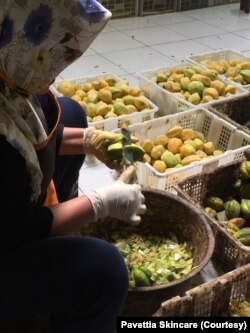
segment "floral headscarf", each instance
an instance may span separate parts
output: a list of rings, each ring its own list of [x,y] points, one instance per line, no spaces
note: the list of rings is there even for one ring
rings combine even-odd
[[[0,134],[5,136],[8,142],[21,153],[26,162],[27,169],[31,177],[31,185],[33,192],[32,200],[36,200],[40,193],[41,188],[42,176],[34,146],[43,142],[47,137],[42,125],[33,108],[28,97],[32,94],[47,88],[52,83],[59,73],[83,54],[98,34],[104,27],[111,15],[101,4],[94,0],[0,0],[0,130]]]

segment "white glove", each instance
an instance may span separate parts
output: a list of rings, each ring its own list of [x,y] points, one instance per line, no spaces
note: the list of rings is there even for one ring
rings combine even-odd
[[[104,217],[109,216],[129,223],[133,225],[138,225],[141,221],[141,217],[138,215],[145,213],[146,207],[144,203],[145,199],[141,192],[141,186],[136,184],[126,184],[119,180],[111,185],[103,188],[91,191],[88,193],[86,195],[90,200],[94,210],[94,222]]]
[[[116,163],[113,161],[111,159],[107,154],[107,148],[109,144],[114,143],[121,141],[123,137],[122,134],[99,130],[97,130],[93,128],[87,128],[84,130],[83,141],[83,149],[86,155],[87,154],[92,154],[98,158],[98,159],[104,163],[110,168],[116,168]]]

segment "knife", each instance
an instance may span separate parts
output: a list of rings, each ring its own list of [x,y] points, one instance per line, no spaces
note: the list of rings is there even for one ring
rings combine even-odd
[[[135,183],[137,182],[137,178],[135,172],[135,168],[134,164],[133,153],[132,152],[125,149],[123,148],[127,145],[131,145],[131,137],[130,132],[127,126],[125,124],[121,127],[121,131],[124,137],[123,140],[122,162],[123,168],[123,172],[119,178],[119,180],[120,180],[126,183]]]

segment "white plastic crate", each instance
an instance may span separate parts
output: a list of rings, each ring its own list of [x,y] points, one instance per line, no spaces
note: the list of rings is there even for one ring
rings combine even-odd
[[[164,134],[172,127],[176,125],[180,125],[184,128],[191,128],[204,134],[206,141],[212,141],[217,149],[225,151],[222,155],[217,156],[205,161],[194,162],[187,166],[185,166],[163,173],[157,172],[149,163],[137,162],[137,171],[138,181],[142,186],[164,190],[170,190],[176,184],[190,176],[196,175],[207,170],[213,170],[220,166],[224,165],[233,161],[240,160],[243,158],[243,152],[250,147],[250,136],[241,130],[216,115],[205,109],[193,109],[182,113],[167,116],[151,120],[139,125],[138,124],[129,126],[131,133],[137,137],[140,143],[144,138],[154,139],[157,135]]]
[[[178,112],[177,103],[183,103],[188,109],[196,107],[203,108],[216,104],[221,103],[235,99],[244,96],[248,95],[249,92],[240,85],[237,85],[233,82],[225,79],[218,75],[218,80],[222,81],[225,84],[231,84],[237,87],[239,93],[234,95],[229,96],[221,99],[213,100],[207,103],[201,103],[197,105],[194,105],[187,101],[183,99],[176,97],[176,95],[159,86],[157,83],[152,80],[152,77],[155,76],[158,71],[164,71],[168,72],[170,70],[174,67],[177,68],[177,67],[181,68],[192,65],[188,63],[183,63],[170,67],[165,67],[152,69],[149,71],[138,73],[137,74],[139,81],[139,85],[145,95],[158,106],[160,115],[167,115],[172,114]],[[205,67],[198,64],[195,65],[200,66],[203,70]],[[175,96],[176,100],[173,100],[173,96]]]
[[[221,50],[195,55],[190,56],[186,58],[187,61],[191,63],[200,65],[204,68],[208,68],[204,65],[201,65],[201,61],[208,60],[209,62],[223,60],[227,61],[232,60],[239,60],[250,61],[250,57],[248,57],[245,55],[235,50],[229,49],[224,49],[222,50]],[[225,75],[221,74],[220,77],[221,77],[232,83],[249,90],[250,88],[250,84],[244,85],[239,84],[241,83],[237,83],[228,79]]]
[[[124,122],[127,124],[132,124],[141,123],[149,120],[154,118],[155,114],[158,110],[157,106],[145,96],[145,97],[151,108],[142,111],[124,115],[99,121],[94,122],[90,122],[87,124],[91,127],[95,127],[96,129],[110,131],[121,127]],[[82,84],[87,82],[91,82],[96,80],[100,80],[110,75],[118,82],[123,81],[114,74],[106,73],[107,74],[86,77],[82,78],[77,78],[67,79],[67,81],[71,81]],[[51,89],[58,97],[63,96],[57,89],[56,86],[61,82],[66,81],[66,78],[65,80],[59,80],[54,83],[51,87]]]

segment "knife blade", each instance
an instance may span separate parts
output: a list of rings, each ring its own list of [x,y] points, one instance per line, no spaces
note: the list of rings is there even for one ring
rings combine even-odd
[[[126,125],[121,128],[121,131],[124,137],[123,142],[122,160],[123,165],[126,166],[132,165],[134,163],[133,154],[134,153],[130,152],[123,148],[127,145],[131,145],[131,136],[129,131]]]
[[[124,137],[123,142],[122,161],[123,168],[123,172],[119,179],[127,183],[137,183],[137,179],[135,171],[134,161],[133,154],[132,152],[125,149],[123,148],[127,145],[131,145],[131,135],[127,125],[124,124],[121,128],[121,131]]]

